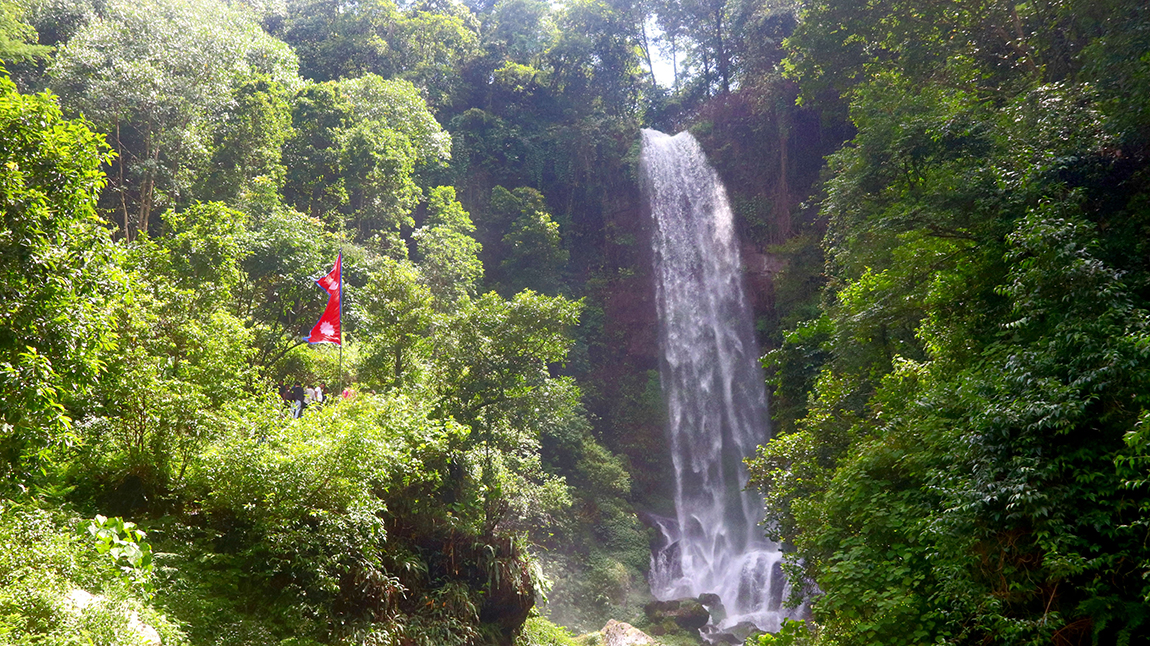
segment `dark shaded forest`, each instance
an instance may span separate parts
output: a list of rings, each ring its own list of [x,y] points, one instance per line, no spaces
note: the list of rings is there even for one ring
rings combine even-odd
[[[0,644],[182,644],[595,645],[608,618],[631,622],[670,646],[700,643],[698,637],[645,615],[650,542],[645,513],[669,514],[671,503],[651,274],[650,219],[638,187],[639,128],[692,131],[724,180],[734,208],[770,393],[771,438],[748,464],[767,511],[763,531],[788,550],[788,573],[812,614],[747,644],[1139,644],[1150,636],[1150,9],[1130,0],[1048,2],[677,0],[471,1],[0,0],[0,519]],[[340,255],[344,264],[343,346],[309,346],[301,340],[325,308],[315,283]],[[279,386],[324,384],[327,398],[293,417]]]

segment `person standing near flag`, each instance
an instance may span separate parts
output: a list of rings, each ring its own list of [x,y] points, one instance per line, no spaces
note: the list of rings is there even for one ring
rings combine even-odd
[[[297,381],[294,386],[290,390],[290,397],[292,414],[294,418],[299,418],[302,414],[304,406],[305,393],[301,383]]]

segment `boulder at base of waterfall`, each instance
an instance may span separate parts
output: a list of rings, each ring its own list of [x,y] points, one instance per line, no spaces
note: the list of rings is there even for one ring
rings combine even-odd
[[[700,604],[707,610],[710,616],[710,623],[717,625],[722,623],[726,618],[727,614],[719,596],[713,593],[703,593],[697,599]]]
[[[645,614],[652,624],[660,624],[669,619],[673,620],[676,625],[685,630],[696,630],[707,624],[710,619],[710,615],[706,608],[697,600],[692,598],[666,601],[655,601],[647,604],[644,608]]]
[[[603,639],[601,646],[658,646],[658,642],[650,636],[629,624],[611,619],[601,631]]]
[[[715,626],[707,626],[700,630],[700,635],[706,644],[721,645],[725,644],[742,645],[751,636],[762,632],[753,622],[745,621],[728,628],[720,629]]]

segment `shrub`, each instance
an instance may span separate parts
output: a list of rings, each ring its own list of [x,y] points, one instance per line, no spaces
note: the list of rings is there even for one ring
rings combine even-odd
[[[97,542],[80,532],[85,523],[78,517],[46,511],[4,499],[0,504],[0,639],[5,643],[34,643],[49,646],[119,646],[139,643],[144,630],[153,629],[166,646],[178,646],[184,643],[183,634],[171,620],[150,605],[144,592],[121,572],[116,562],[98,553]]]

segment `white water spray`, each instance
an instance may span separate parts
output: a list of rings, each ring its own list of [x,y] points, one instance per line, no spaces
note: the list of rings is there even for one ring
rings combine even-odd
[[[643,188],[652,210],[656,293],[662,351],[661,384],[668,407],[668,433],[674,469],[676,518],[656,520],[664,539],[652,554],[650,581],[653,595],[662,600],[718,594],[727,614],[718,624],[719,630],[749,620],[765,631],[777,631],[783,618],[792,615],[781,604],[789,590],[780,566],[781,554],[775,545],[764,538],[760,526],[762,500],[745,490],[748,475],[742,462],[769,434],[764,380],[741,272],[741,263],[725,189],[695,139],[686,131],[674,137],[644,129],[641,162]]]

